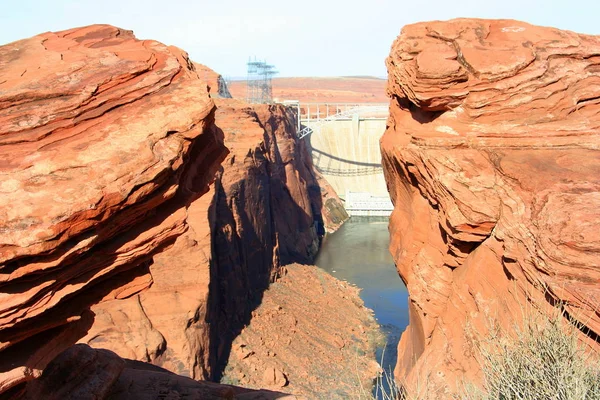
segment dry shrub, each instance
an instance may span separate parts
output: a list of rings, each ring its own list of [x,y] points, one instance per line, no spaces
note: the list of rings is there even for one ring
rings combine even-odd
[[[483,386],[479,387],[468,382],[458,386],[463,388],[462,393],[444,394],[437,389],[430,379],[426,378],[410,388],[397,385],[391,372],[384,372],[376,382],[375,396],[363,392],[359,399],[408,400],[443,399],[496,400],[600,400],[600,359],[579,339],[585,326],[564,314],[562,306],[558,305],[549,316],[534,310],[523,310],[523,324],[515,324],[511,332],[504,331],[496,324],[490,323],[490,333],[482,339],[471,339],[483,373]],[[393,387],[392,391],[385,391],[384,387]],[[383,384],[385,379],[388,385]]]
[[[399,400],[403,399],[400,395],[400,391],[394,378],[393,371],[381,367],[380,371],[374,382],[374,387],[366,388],[360,383],[360,390],[353,398],[360,400]],[[387,348],[387,344],[383,345],[383,350],[379,364],[380,366],[384,364],[385,350]]]
[[[465,385],[466,398],[481,400],[495,399],[510,400],[536,400],[540,399],[561,400],[600,399],[600,364],[596,356],[583,344],[578,339],[581,324],[573,321],[563,314],[562,307],[558,306],[551,315],[544,315],[538,312],[524,312],[524,324],[514,326],[514,333],[507,333],[495,327],[486,338],[477,342],[476,347],[484,376],[483,389],[470,385]]]

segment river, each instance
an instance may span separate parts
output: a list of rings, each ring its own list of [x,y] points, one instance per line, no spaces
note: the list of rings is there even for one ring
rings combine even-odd
[[[367,307],[373,310],[374,314],[387,338],[387,346],[377,349],[377,360],[381,363],[384,370],[393,372],[397,357],[397,345],[402,332],[408,324],[408,297],[407,290],[397,272],[392,258],[388,250],[389,241],[388,222],[375,220],[362,217],[355,217],[346,222],[336,233],[326,236],[316,260],[316,265],[322,268],[337,278],[352,283],[361,288],[361,297]]]

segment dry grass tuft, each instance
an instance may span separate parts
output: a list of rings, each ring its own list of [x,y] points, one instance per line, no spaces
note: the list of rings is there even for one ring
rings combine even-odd
[[[491,329],[489,336],[475,344],[480,361],[484,378],[483,389],[471,385],[465,385],[466,398],[481,400],[501,399],[506,400],[536,400],[541,399],[564,400],[600,399],[600,362],[578,339],[580,326],[571,323],[563,314],[561,307],[556,307],[550,316],[534,312],[524,313],[524,323],[514,327],[514,333],[510,334],[499,329]]]
[[[391,371],[383,371],[377,380],[374,394],[363,392],[358,398],[363,399],[406,400],[441,399],[445,398],[479,400],[600,400],[600,361],[597,355],[579,340],[584,326],[565,315],[559,304],[549,316],[534,310],[523,310],[523,320],[521,324],[515,324],[510,332],[502,329],[496,324],[490,323],[489,335],[481,339],[471,338],[483,375],[483,385],[479,387],[469,382],[462,384],[462,394],[444,395],[437,391],[435,385],[428,379],[424,382],[417,382],[417,387],[409,388],[397,384]]]

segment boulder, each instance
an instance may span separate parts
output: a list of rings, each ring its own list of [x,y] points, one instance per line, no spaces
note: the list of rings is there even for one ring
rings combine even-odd
[[[254,400],[287,399],[292,400],[296,398],[279,392],[263,390],[251,390],[238,387],[207,382],[200,382],[174,374],[161,368],[133,360],[127,360],[108,350],[94,349],[82,343],[71,347],[60,354],[51,362],[38,379],[28,382],[22,398],[28,400],[46,399],[51,400],[119,400],[123,399],[150,400],[159,398],[180,399],[188,398],[214,400],[212,399],[241,399]]]

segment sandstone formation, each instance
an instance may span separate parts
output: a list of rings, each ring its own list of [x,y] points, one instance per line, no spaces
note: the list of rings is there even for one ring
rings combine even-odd
[[[232,98],[232,96],[230,92],[227,84],[222,76],[210,68],[202,64],[194,62],[193,64],[197,74],[204,81],[208,84],[208,89],[211,94],[211,97]]]
[[[318,267],[294,264],[284,267],[281,279],[274,283],[264,293],[262,303],[252,314],[252,321],[234,340],[223,382],[250,388],[280,390],[313,399],[339,399],[358,398],[370,388],[379,371],[379,366],[374,358],[375,347],[381,339],[376,321],[364,305],[358,294],[359,289],[336,279]]]
[[[293,262],[311,263],[319,245],[318,227],[323,225],[322,215],[335,215],[335,211],[343,208],[337,198],[323,199],[308,156],[295,136],[293,114],[282,106],[257,105],[251,106],[239,100],[217,100],[216,124],[222,132],[230,151],[208,194],[189,205],[187,218],[188,230],[178,237],[172,246],[155,255],[144,279],[153,284],[141,293],[127,296],[109,295],[91,309],[97,315],[96,322],[81,341],[96,347],[107,348],[124,357],[151,362],[182,375],[198,379],[218,379],[229,357],[232,341],[250,320],[251,312],[261,301],[263,291],[278,277],[280,266]],[[332,207],[332,214],[326,207]]]
[[[311,262],[324,230],[335,230],[347,217],[337,197],[313,171],[309,155],[296,137],[293,113],[282,106],[251,106],[232,100],[219,100],[218,112],[207,90],[212,86],[202,79],[208,69],[193,64],[181,50],[152,41],[138,41],[131,32],[103,24],[55,33],[48,33],[0,47],[0,191],[0,391],[21,390],[24,382],[39,376],[43,367],[61,351],[78,341],[114,351],[121,357],[150,362],[194,379],[217,379],[228,358],[232,340],[248,322],[266,287],[279,275],[280,266],[292,262]],[[228,159],[223,138],[231,149]]]
[[[600,234],[597,228],[600,220],[600,38],[509,20],[459,20],[407,25],[393,45],[387,63],[389,75],[388,93],[391,98],[390,124],[381,142],[386,179],[395,207],[390,223],[391,251],[410,295],[410,325],[401,338],[396,376],[400,381],[433,383],[443,390],[452,390],[464,375],[471,379],[479,370],[465,330],[476,336],[484,335],[490,319],[507,328],[522,318],[523,309],[547,310],[552,304],[564,302],[564,310],[584,325],[587,342],[598,350],[600,329]]]
[[[126,400],[134,398],[141,400],[154,400],[158,398],[181,399],[237,399],[242,400],[295,399],[295,397],[279,392],[260,390],[252,390],[207,382],[200,382],[174,374],[159,367],[133,360],[125,360],[109,350],[95,350],[86,345],[80,344],[67,349],[53,360],[44,371],[40,378],[29,382],[23,391],[22,397],[27,400]]]
[[[47,33],[0,47],[0,172],[2,176],[0,206],[0,392],[40,373],[40,369],[59,352],[79,339],[99,317],[89,311],[90,305],[105,297],[129,297],[153,282],[148,272],[153,257],[190,228],[186,220],[190,204],[204,193],[227,152],[222,142],[222,133],[214,125],[214,104],[208,95],[205,82],[199,79],[185,52],[153,41],[138,41],[131,32],[109,26],[98,25],[54,33]]]

